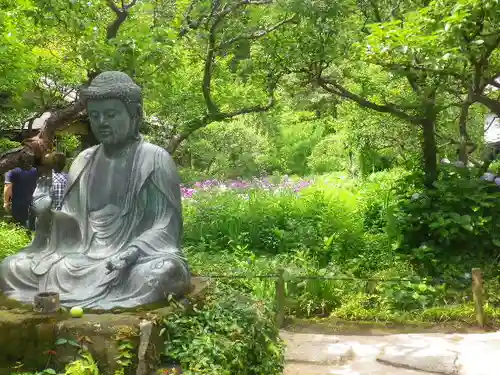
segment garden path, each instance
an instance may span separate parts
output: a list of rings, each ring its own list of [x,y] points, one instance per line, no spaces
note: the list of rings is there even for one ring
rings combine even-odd
[[[305,333],[295,333],[283,330],[281,336],[287,345],[285,375],[417,375],[434,374],[457,375],[500,375],[500,332],[480,334],[403,334],[371,336],[328,335]]]

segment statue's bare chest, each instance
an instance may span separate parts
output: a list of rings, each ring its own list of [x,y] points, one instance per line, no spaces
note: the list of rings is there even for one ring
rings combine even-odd
[[[133,174],[133,154],[129,154],[119,158],[111,159],[107,158],[102,154],[97,154],[90,173],[89,180],[90,184],[89,207],[92,212],[100,209],[109,204],[122,207],[129,189],[129,185]]]

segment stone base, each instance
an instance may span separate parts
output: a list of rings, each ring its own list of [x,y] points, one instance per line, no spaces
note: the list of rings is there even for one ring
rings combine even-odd
[[[120,354],[120,345],[125,342],[130,342],[133,364],[126,368],[125,374],[144,375],[158,368],[160,356],[163,352],[163,342],[165,338],[160,336],[160,327],[157,323],[173,312],[190,307],[192,302],[202,301],[209,281],[193,278],[194,291],[179,304],[158,306],[154,309],[140,308],[135,312],[114,313],[110,312],[94,313],[86,313],[80,318],[73,318],[66,312],[48,315],[38,314],[27,308],[20,308],[14,303],[2,303],[0,314],[0,370],[0,374],[12,374],[14,366],[22,366],[20,371],[25,372],[31,371],[36,372],[48,367],[63,371],[65,365],[78,357],[79,348],[74,344],[85,346],[97,362],[101,375],[112,375],[120,366],[117,362],[117,358]]]

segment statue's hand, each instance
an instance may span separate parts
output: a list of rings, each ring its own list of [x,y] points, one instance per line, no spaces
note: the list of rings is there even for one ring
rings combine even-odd
[[[46,212],[50,211],[52,204],[52,200],[50,192],[51,186],[51,179],[47,177],[40,177],[35,191],[33,195],[33,201],[32,206],[34,210],[36,215],[39,216]]]
[[[107,263],[106,267],[108,271],[108,274],[114,271],[118,271],[123,269],[135,263],[139,257],[139,249],[135,247],[131,247],[125,251],[112,257]]]
[[[44,196],[34,200],[32,206],[34,211],[37,216],[39,216],[46,212],[50,211],[52,204],[52,200],[50,196]]]

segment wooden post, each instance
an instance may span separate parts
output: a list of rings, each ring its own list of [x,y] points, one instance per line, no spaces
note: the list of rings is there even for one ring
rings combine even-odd
[[[284,270],[279,268],[278,273],[278,277],[276,281],[276,323],[279,329],[283,326],[285,318],[285,291]]]
[[[484,295],[483,278],[483,274],[480,268],[472,268],[472,289],[473,297],[475,308],[476,318],[481,328],[484,328],[486,321],[486,316],[484,310]]]

